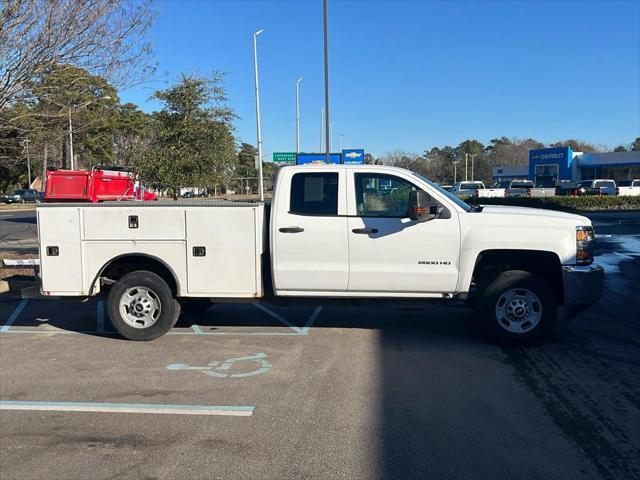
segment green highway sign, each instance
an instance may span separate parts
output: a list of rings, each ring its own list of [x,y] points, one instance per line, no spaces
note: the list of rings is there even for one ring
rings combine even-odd
[[[296,153],[294,152],[274,152],[272,157],[273,161],[273,162],[280,163],[295,163],[296,161]]]

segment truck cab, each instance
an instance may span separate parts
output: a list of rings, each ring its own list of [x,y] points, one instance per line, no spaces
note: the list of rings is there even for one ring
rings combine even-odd
[[[275,295],[292,296],[308,295],[335,296],[442,297],[442,292],[454,292],[457,287],[460,246],[460,235],[457,205],[446,198],[438,186],[428,191],[419,185],[425,180],[406,170],[381,167],[310,166],[305,168],[285,167],[279,171],[271,212],[270,241]],[[438,211],[436,218],[427,222],[411,221],[409,214],[411,192],[424,191],[428,200]]]

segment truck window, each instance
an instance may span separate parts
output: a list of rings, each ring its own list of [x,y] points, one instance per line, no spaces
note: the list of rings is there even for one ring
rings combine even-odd
[[[534,188],[534,186],[533,182],[514,182],[511,184],[511,188]]]
[[[383,217],[404,218],[408,216],[408,212],[410,196],[410,192],[418,189],[414,185],[407,181],[398,177],[382,174],[355,173],[355,187],[357,211],[358,216],[369,217]]]
[[[290,204],[290,213],[304,215],[337,215],[338,203],[338,173],[334,172],[331,173],[316,172],[312,173],[295,173],[292,178]]]

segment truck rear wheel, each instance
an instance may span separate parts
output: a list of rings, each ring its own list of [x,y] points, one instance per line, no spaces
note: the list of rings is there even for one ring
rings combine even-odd
[[[525,271],[514,270],[500,273],[496,279],[487,286],[481,294],[480,309],[486,330],[490,336],[500,344],[509,345],[529,345],[537,342],[549,331],[555,322],[557,314],[557,308],[552,291],[544,281],[535,275]]]
[[[147,271],[135,271],[124,276],[112,287],[107,300],[107,308],[109,319],[116,330],[126,339],[137,341],[148,341],[158,338],[170,330],[175,324],[180,313],[180,306],[167,284],[161,277],[154,273]]]

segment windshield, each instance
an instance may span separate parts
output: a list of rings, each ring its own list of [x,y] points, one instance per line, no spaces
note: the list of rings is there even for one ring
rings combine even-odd
[[[411,172],[414,176],[420,179],[439,192],[461,208],[468,213],[472,208],[472,207],[448,191],[431,181],[427,178],[421,175],[414,172]]]

